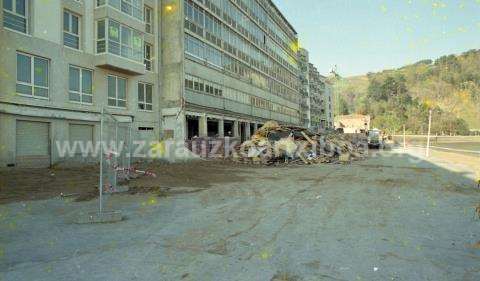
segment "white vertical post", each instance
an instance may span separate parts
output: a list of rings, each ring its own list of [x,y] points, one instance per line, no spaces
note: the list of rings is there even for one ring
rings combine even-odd
[[[403,147],[405,151],[406,148],[406,128],[404,124],[403,126]]]
[[[235,137],[236,138],[240,136],[239,131],[239,121],[237,120],[235,120],[233,126],[233,137]]]
[[[102,142],[104,142],[103,138],[104,114],[104,108],[102,107],[101,111],[100,130],[100,169],[99,188],[99,213],[102,213],[102,206],[103,180],[103,159],[104,155],[103,146]]]
[[[132,123],[129,123],[128,126],[128,141],[127,139],[128,145],[126,158],[128,159],[127,166],[127,170],[126,175],[127,179],[130,179],[130,175],[131,163],[132,153],[131,149],[133,144],[132,127]]]
[[[429,113],[429,122],[428,127],[427,142],[426,153],[426,157],[429,157],[430,155],[430,138],[431,130],[432,114],[432,110],[430,110]]]
[[[114,177],[111,189],[116,190],[117,188],[117,184],[118,172],[117,167],[119,167],[121,163],[118,162],[121,161],[121,157],[119,153],[119,149],[120,143],[119,145],[118,127],[118,123],[116,119],[114,119],[115,125],[115,141],[114,152],[111,158],[116,160],[111,165],[114,171]]]
[[[223,138],[225,137],[224,126],[224,119],[219,119],[218,122],[218,136],[219,138]]]

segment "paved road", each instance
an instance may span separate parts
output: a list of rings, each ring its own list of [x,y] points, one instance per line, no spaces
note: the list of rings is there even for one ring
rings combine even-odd
[[[0,280],[272,280],[480,280],[480,222],[472,219],[475,204],[480,203],[480,191],[475,190],[467,169],[446,164],[433,164],[409,155],[384,152],[373,158],[350,165],[323,165],[304,167],[299,166],[282,168],[239,168],[234,182],[218,185],[201,192],[164,197],[159,197],[147,194],[114,196],[108,200],[108,206],[123,210],[128,219],[116,224],[94,225],[77,225],[68,223],[68,218],[80,210],[86,211],[95,208],[96,201],[78,203],[57,199],[0,205]]]

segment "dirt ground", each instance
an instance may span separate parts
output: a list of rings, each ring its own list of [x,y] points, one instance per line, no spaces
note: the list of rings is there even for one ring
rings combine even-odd
[[[95,199],[98,195],[99,169],[97,165],[92,167],[74,168],[28,169],[8,169],[0,170],[0,204],[33,200],[41,200],[58,197],[62,194],[73,198],[77,201],[86,201]],[[155,163],[138,165],[154,173],[157,177],[138,177],[129,183],[131,193],[140,193],[153,192],[163,195],[169,195],[173,188],[188,187],[200,190],[208,188],[215,184],[220,184],[233,181],[240,181],[245,177],[240,173],[232,173],[239,166],[231,162],[217,160],[207,161],[202,160],[193,162],[170,164]]]
[[[320,165],[259,168],[222,162],[200,162],[170,165],[159,164],[149,168],[157,174],[157,178],[142,177],[131,181],[132,193],[107,196],[105,201],[107,210],[121,210],[125,220],[114,224],[79,225],[72,222],[75,217],[95,210],[99,202],[95,197],[76,202],[75,197],[60,198],[60,192],[79,193],[78,197],[96,187],[96,168],[87,168],[82,171],[67,169],[45,170],[14,170],[0,173],[2,185],[0,211],[0,280],[271,280],[480,280],[480,220],[474,218],[475,207],[480,203],[480,190],[474,185],[475,169],[470,159],[434,154],[427,160],[422,155],[422,151],[413,149],[407,151],[397,150],[374,153],[369,159],[348,165]]]

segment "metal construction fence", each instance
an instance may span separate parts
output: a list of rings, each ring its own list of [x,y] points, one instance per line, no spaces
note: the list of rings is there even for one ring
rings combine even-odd
[[[120,122],[113,114],[109,113],[106,109],[102,108],[101,119],[101,125],[100,140],[101,144],[100,163],[99,191],[100,211],[102,213],[102,202],[104,194],[112,193],[117,191],[120,185],[129,179],[131,168],[132,131],[132,122]]]

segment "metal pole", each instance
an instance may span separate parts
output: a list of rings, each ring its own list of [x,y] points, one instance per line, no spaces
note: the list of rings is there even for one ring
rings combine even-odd
[[[406,148],[406,128],[404,124],[403,126],[403,147],[405,151]]]
[[[119,153],[119,149],[120,143],[119,145],[118,128],[118,122],[115,118],[115,144],[113,158],[114,159],[112,167],[114,170],[114,177],[112,186],[113,190],[116,190],[117,188],[117,183],[118,175],[117,166],[118,168],[120,164],[124,164],[118,162],[121,161],[121,156]]]
[[[127,153],[128,161],[127,166],[128,170],[127,175],[128,179],[130,179],[130,175],[131,163],[132,153],[131,149],[133,144],[132,137],[132,127],[131,123],[129,123],[128,128],[128,155]]]
[[[104,115],[104,110],[103,106],[101,111],[100,134],[100,170],[99,189],[99,212],[101,215],[102,211],[102,196],[103,190],[102,192],[103,186],[103,153],[104,155],[103,146],[103,133],[104,119],[103,121]]]
[[[430,110],[429,113],[429,122],[428,129],[427,142],[426,153],[426,157],[429,157],[430,155],[430,138],[431,130],[432,114],[432,110]]]

